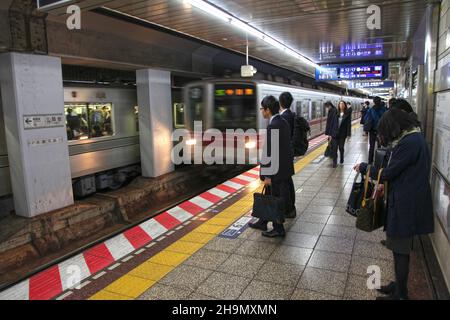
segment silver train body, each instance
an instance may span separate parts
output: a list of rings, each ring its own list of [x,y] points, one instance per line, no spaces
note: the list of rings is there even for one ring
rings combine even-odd
[[[84,127],[85,135],[74,136],[71,132],[71,138],[68,142],[70,158],[70,164],[74,187],[74,193],[78,196],[83,196],[93,193],[99,189],[116,188],[131,174],[136,174],[140,169],[139,163],[140,159],[139,140],[137,116],[137,95],[135,89],[84,87],[64,87],[65,105],[61,107],[67,118],[68,109],[86,110],[83,120],[81,114],[77,115],[78,119],[85,123]],[[3,113],[0,109],[0,196],[11,195],[10,175],[4,130]],[[110,123],[110,131],[94,135],[89,132],[90,125],[85,122],[94,118],[93,112],[94,108],[101,110],[104,106],[108,107]],[[89,115],[89,108],[92,112],[92,116]]]
[[[327,116],[324,102],[331,101],[336,107],[340,101],[350,102],[353,111],[352,116],[353,120],[360,117],[361,105],[366,99],[350,96],[343,96],[322,91],[263,81],[241,80],[226,80],[214,80],[195,82],[186,86],[184,90],[184,100],[186,107],[186,127],[193,131],[193,122],[201,120],[203,124],[203,129],[215,128],[220,129],[230,128],[255,129],[263,129],[267,127],[267,120],[263,119],[259,110],[261,101],[265,96],[272,95],[278,98],[281,93],[287,91],[291,93],[294,99],[291,107],[292,111],[303,116],[309,122],[311,129],[311,138],[324,133],[325,129]]]

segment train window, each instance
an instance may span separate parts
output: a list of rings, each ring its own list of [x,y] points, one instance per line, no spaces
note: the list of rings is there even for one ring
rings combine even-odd
[[[84,140],[86,139],[113,135],[112,112],[112,103],[93,103],[91,104],[65,104],[66,128],[68,140]]]
[[[318,101],[313,101],[312,103],[313,115],[313,119],[323,118],[323,108],[320,102]]]
[[[215,88],[214,124],[214,128],[222,130],[237,128],[244,129],[256,128],[257,107],[255,92],[253,87],[246,85],[216,85]]]
[[[135,121],[136,127],[136,131],[139,132],[139,108],[140,107],[136,106],[134,108]]]
[[[194,87],[189,90],[189,105],[190,115],[189,115],[192,122],[197,121],[202,121],[203,117],[202,118],[203,106],[203,89],[200,87]]]
[[[184,104],[180,103],[174,103],[173,111],[174,113],[174,122],[175,128],[181,128],[185,127],[185,122],[184,115],[185,111]]]
[[[100,104],[94,103],[96,104],[89,104],[90,126],[90,136],[93,138],[98,137],[109,136],[113,135],[112,118],[112,106],[110,103],[104,104]]]
[[[296,105],[296,113],[300,115],[308,121],[310,121],[311,120],[309,114],[309,102],[308,100],[304,100],[302,101],[298,101]]]
[[[67,135],[68,140],[78,140],[89,139],[88,111],[87,104],[65,104],[66,127]]]

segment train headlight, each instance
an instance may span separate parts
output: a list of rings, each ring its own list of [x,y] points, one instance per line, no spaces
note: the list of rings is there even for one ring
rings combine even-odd
[[[255,141],[249,141],[245,143],[245,148],[248,149],[252,149],[256,148],[257,145]]]
[[[186,141],[186,145],[191,146],[196,144],[197,143],[196,139],[189,139],[187,140]]]

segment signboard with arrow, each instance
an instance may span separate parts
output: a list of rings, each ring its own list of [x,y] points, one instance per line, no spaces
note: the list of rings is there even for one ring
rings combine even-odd
[[[23,118],[24,130],[34,129],[52,128],[57,127],[64,127],[65,123],[65,119],[63,114],[45,114],[41,115],[24,115]]]

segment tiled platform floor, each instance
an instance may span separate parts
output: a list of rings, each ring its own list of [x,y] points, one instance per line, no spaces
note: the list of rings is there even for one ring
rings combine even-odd
[[[372,299],[377,295],[374,291],[367,289],[367,266],[378,265],[382,272],[382,282],[390,281],[393,277],[392,253],[379,243],[385,236],[382,231],[367,233],[356,230],[354,218],[347,214],[344,209],[355,175],[352,168],[355,163],[366,160],[367,150],[367,138],[362,136],[361,130],[357,130],[351,139],[347,142],[345,164],[335,169],[331,168],[330,160],[319,157],[299,172],[295,177],[297,217],[286,222],[287,235],[285,239],[271,239],[262,237],[260,231],[248,229],[235,240],[216,237],[169,273],[142,295],[138,299]]]

